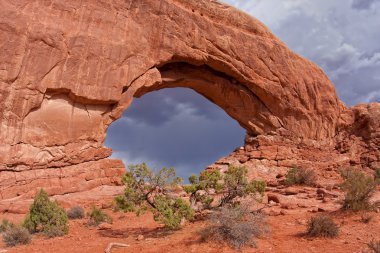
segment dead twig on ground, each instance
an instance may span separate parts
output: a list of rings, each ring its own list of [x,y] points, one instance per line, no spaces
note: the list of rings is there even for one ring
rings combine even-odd
[[[105,248],[105,253],[111,253],[112,248],[117,247],[129,247],[129,245],[128,244],[118,243],[109,243],[106,249]]]

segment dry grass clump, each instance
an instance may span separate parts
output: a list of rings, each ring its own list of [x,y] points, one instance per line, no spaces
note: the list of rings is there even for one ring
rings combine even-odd
[[[8,227],[3,234],[3,240],[6,246],[9,247],[13,247],[19,245],[25,245],[30,243],[31,239],[31,235],[27,229],[23,227],[19,226],[11,226],[13,227]]]
[[[224,207],[212,215],[210,221],[211,225],[202,231],[202,237],[204,240],[209,239],[219,242],[225,242],[235,249],[239,249],[245,246],[256,246],[256,239],[268,232],[268,228],[264,218],[263,214],[259,213],[250,212],[247,207]]]
[[[307,235],[314,237],[328,237],[333,238],[338,236],[339,232],[339,228],[337,224],[330,217],[322,215],[318,215],[320,216],[315,216],[310,218],[308,222],[307,229]]]
[[[15,225],[7,219],[3,219],[0,225],[0,233],[4,232],[9,228],[13,227]]]
[[[112,223],[112,218],[106,213],[100,209],[94,206],[93,206],[91,210],[88,214],[89,220],[88,225],[91,226],[96,226],[104,222],[111,223]]]
[[[376,188],[376,184],[374,180],[371,176],[368,176],[362,172],[352,169],[342,170],[341,174],[344,180],[343,184],[341,186],[345,193],[345,198],[343,204],[343,209],[356,211],[363,210],[369,210],[373,207],[370,202],[370,198],[372,197],[374,193]]]
[[[67,211],[67,215],[69,219],[81,219],[85,217],[85,212],[83,208],[79,206],[75,206],[71,208]]]
[[[316,182],[317,178],[317,176],[314,170],[296,167],[294,167],[287,172],[285,182],[286,185],[303,185],[314,186]]]

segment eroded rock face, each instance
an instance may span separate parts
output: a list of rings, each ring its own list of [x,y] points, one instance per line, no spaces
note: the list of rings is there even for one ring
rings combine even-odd
[[[301,155],[303,147],[341,154],[361,166],[375,166],[379,160],[379,104],[364,105],[349,109],[340,102],[330,81],[318,66],[292,52],[259,21],[229,6],[210,0],[165,0],[111,1],[5,0],[0,2],[0,198],[4,199],[32,194],[38,186],[56,194],[79,191],[106,184],[116,184],[124,169],[121,161],[110,160],[111,149],[103,147],[107,126],[122,115],[133,99],[154,90],[171,87],[190,87],[221,107],[248,131],[244,160],[248,161],[251,157],[264,157],[275,166],[288,166],[287,160],[312,162],[321,159],[312,155]],[[356,148],[346,146],[355,138]],[[270,140],[264,146],[261,140]]]

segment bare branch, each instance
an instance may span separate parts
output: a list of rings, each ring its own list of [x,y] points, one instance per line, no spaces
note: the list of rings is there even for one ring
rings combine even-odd
[[[105,253],[111,253],[112,248],[121,247],[129,247],[129,245],[128,244],[116,243],[109,243],[106,249],[105,248]]]

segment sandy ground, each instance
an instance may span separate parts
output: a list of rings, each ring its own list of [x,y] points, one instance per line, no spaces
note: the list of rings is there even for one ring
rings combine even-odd
[[[117,242],[129,244],[128,248],[115,249],[111,252],[125,253],[130,252],[164,253],[169,252],[203,252],[207,253],[238,252],[221,243],[209,242],[201,242],[200,237],[200,232],[206,225],[206,221],[202,220],[188,223],[180,230],[173,232],[168,232],[159,224],[153,221],[151,212],[138,217],[133,214],[115,213],[109,209],[105,211],[113,217],[112,229],[102,230],[86,226],[87,219],[70,221],[70,231],[68,235],[59,238],[47,239],[41,235],[34,235],[31,244],[12,248],[5,248],[3,242],[0,243],[0,252],[29,253],[33,252],[44,253],[97,253],[104,252],[109,242]],[[268,252],[321,253],[336,253],[365,252],[367,243],[373,238],[380,240],[380,214],[375,212],[370,213],[373,217],[370,223],[364,224],[360,218],[360,214],[349,213],[340,211],[328,213],[340,226],[340,236],[334,239],[310,238],[304,235],[307,219],[315,213],[297,210],[288,210],[285,215],[269,216],[267,218],[271,232],[264,237],[258,240],[257,248],[244,248],[239,252],[251,252],[264,253]],[[22,221],[24,215],[1,214],[0,219],[6,217],[16,222]],[[144,240],[137,240],[138,235],[144,235]]]

